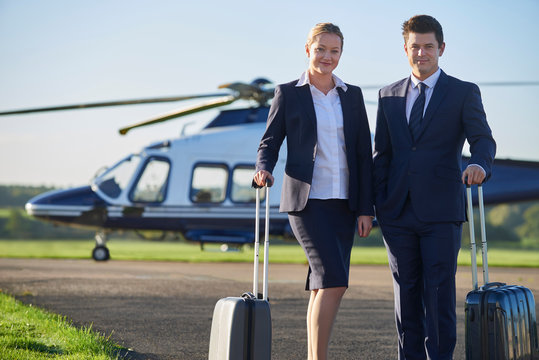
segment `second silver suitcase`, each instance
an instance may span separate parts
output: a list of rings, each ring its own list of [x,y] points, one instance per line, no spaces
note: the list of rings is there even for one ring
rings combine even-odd
[[[468,213],[470,229],[470,240],[472,260],[472,274],[473,290],[467,294],[465,306],[465,344],[467,360],[539,360],[539,349],[534,297],[530,290],[522,286],[493,282],[489,282],[488,269],[487,248],[482,190],[483,186],[479,185],[478,190],[479,205],[481,225],[484,285],[479,288],[477,277],[476,250],[474,233],[471,189],[468,185],[467,193],[468,201]]]

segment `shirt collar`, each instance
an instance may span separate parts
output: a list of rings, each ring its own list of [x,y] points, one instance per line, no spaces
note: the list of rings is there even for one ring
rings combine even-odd
[[[295,87],[299,87],[303,86],[307,84],[311,86],[313,84],[311,84],[309,75],[308,71],[304,71],[301,75]],[[338,77],[334,74],[332,74],[336,89],[338,87],[342,88],[346,93],[347,89],[347,85]]]
[[[421,82],[428,86],[428,88],[434,88],[440,76],[441,72],[441,68],[438,68],[438,70],[426,79],[422,81],[418,79],[412,74],[411,77],[412,88],[416,88],[420,82]]]

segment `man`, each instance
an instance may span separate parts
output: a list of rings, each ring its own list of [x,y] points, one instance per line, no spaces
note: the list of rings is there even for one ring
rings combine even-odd
[[[394,283],[395,310],[399,344],[399,359],[452,359],[456,338],[456,302],[455,278],[458,252],[460,248],[462,224],[466,219],[464,182],[471,184],[480,184],[490,177],[496,146],[486,119],[478,86],[446,75],[438,66],[438,60],[445,48],[441,24],[431,16],[417,15],[403,23],[404,46],[412,71],[410,76],[380,90],[375,140],[374,173],[376,210],[386,246]],[[470,145],[471,159],[465,171],[461,171],[461,155],[465,138]]]

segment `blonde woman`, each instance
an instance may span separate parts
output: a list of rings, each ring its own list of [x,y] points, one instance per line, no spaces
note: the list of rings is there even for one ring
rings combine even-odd
[[[365,238],[371,232],[373,215],[372,156],[370,132],[361,89],[345,83],[332,73],[339,63],[343,48],[343,36],[337,25],[322,22],[311,29],[305,48],[310,67],[298,79],[276,87],[275,94],[268,117],[267,127],[259,146],[254,181],[261,187],[268,178],[273,183],[272,174],[282,142],[287,139],[287,158],[280,207],[280,212],[288,212],[291,226],[296,238],[303,248],[309,263],[306,288],[311,293],[307,313],[308,359],[327,359],[329,341],[334,321],[342,298],[348,286],[350,256],[356,225],[360,236]]]

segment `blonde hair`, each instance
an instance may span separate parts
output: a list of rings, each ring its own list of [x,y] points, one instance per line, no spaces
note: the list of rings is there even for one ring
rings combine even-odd
[[[311,29],[308,35],[307,42],[307,46],[310,46],[314,40],[315,37],[323,33],[329,33],[334,34],[340,37],[341,41],[341,52],[344,44],[344,37],[339,27],[331,23],[318,23]]]

